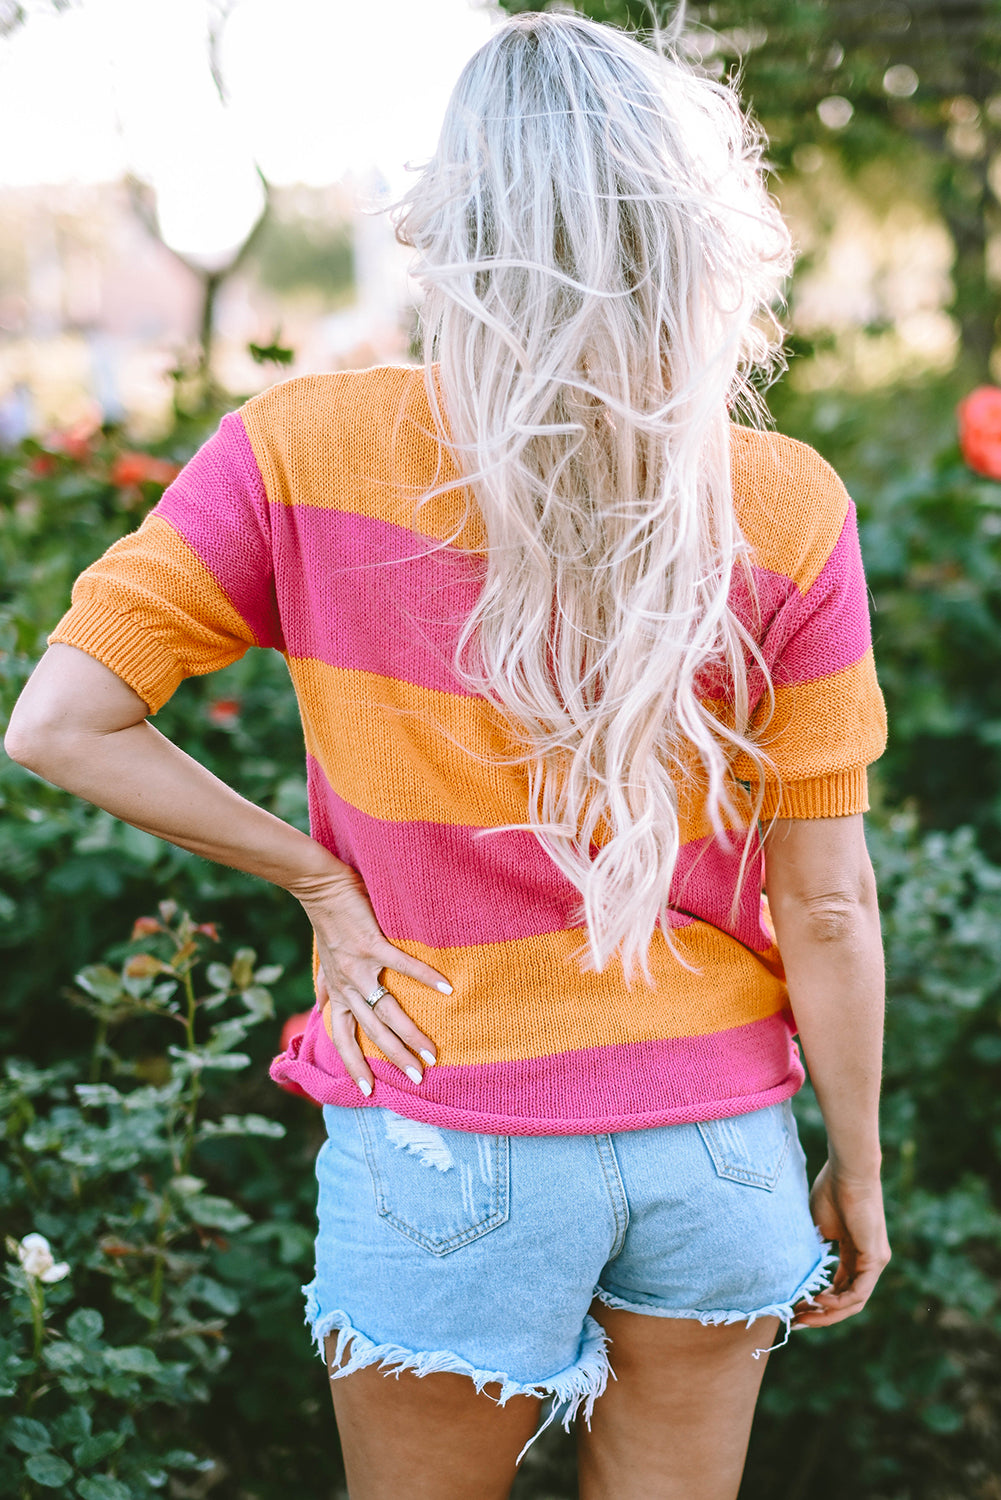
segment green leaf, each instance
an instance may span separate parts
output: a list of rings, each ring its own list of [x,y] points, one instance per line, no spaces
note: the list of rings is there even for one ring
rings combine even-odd
[[[51,1369],[65,1374],[80,1367],[85,1359],[85,1351],[75,1343],[70,1341],[48,1342],[43,1351],[43,1361]]]
[[[227,1136],[255,1136],[274,1139],[282,1139],[286,1133],[286,1127],[281,1123],[256,1114],[241,1115],[226,1114],[220,1122],[204,1121],[199,1129],[203,1137],[227,1135]]]
[[[232,982],[240,991],[252,983],[254,966],[256,961],[256,951],[250,948],[242,948],[237,951],[231,967]]]
[[[22,1452],[28,1454],[40,1454],[52,1446],[49,1432],[44,1424],[34,1419],[16,1415],[7,1421],[5,1435],[12,1444]]]
[[[201,1191],[205,1184],[203,1179],[190,1174],[181,1174],[170,1179],[169,1187],[181,1197],[189,1197]]]
[[[74,1460],[81,1467],[88,1468],[102,1460],[122,1446],[126,1437],[125,1433],[114,1431],[106,1431],[87,1438],[73,1449]]]
[[[184,1205],[193,1221],[205,1227],[214,1228],[230,1232],[235,1232],[253,1223],[251,1217],[238,1208],[229,1200],[219,1197],[206,1195],[188,1199]]]
[[[231,1046],[244,1040],[248,1031],[248,1022],[242,1018],[235,1017],[216,1024],[212,1027],[211,1038],[208,1044],[209,1050],[214,1053],[221,1053],[227,1051]]]
[[[254,975],[255,982],[260,985],[267,986],[276,982],[282,975],[284,971],[284,965],[267,965],[258,969]]]
[[[73,1340],[83,1344],[92,1343],[99,1339],[103,1331],[104,1321],[100,1312],[92,1308],[78,1308],[67,1320],[67,1331]]]
[[[94,1107],[119,1103],[122,1099],[122,1093],[111,1084],[76,1084],[74,1090],[81,1103],[84,1107]]]
[[[87,993],[103,1003],[110,1004],[120,999],[123,991],[123,983],[120,975],[115,971],[106,965],[92,965],[86,967],[75,975],[75,982]]]
[[[214,1311],[228,1317],[235,1315],[240,1309],[240,1298],[234,1290],[213,1278],[202,1275],[194,1275],[187,1281],[186,1290],[189,1297],[204,1303]]]
[[[237,1052],[228,1052],[220,1054],[207,1053],[202,1055],[202,1065],[207,1069],[226,1071],[238,1071],[250,1065],[251,1059],[248,1054]]]
[[[933,1403],[923,1409],[921,1413],[921,1419],[924,1425],[934,1432],[943,1434],[956,1432],[964,1426],[963,1414],[954,1408],[940,1403]]]
[[[31,1479],[43,1487],[62,1488],[73,1475],[72,1466],[62,1458],[52,1453],[44,1453],[29,1457],[25,1464],[25,1469]]]
[[[157,1375],[162,1369],[161,1362],[153,1351],[143,1346],[108,1347],[104,1352],[105,1364],[117,1372],[144,1375]]]
[[[228,991],[232,983],[232,977],[230,969],[225,965],[217,961],[213,961],[206,967],[206,978],[213,989],[220,991]]]
[[[269,991],[256,983],[241,991],[241,998],[247,1009],[256,1020],[272,1019],[275,1012],[274,1003]]]
[[[133,1500],[129,1490],[123,1483],[107,1475],[102,1475],[79,1479],[77,1483],[77,1494],[84,1500]]]
[[[61,1415],[53,1425],[53,1430],[59,1443],[78,1443],[89,1437],[91,1432],[92,1420],[90,1411],[79,1405],[74,1405]]]

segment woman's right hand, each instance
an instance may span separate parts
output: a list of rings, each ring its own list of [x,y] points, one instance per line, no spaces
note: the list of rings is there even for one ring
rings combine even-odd
[[[437,1060],[434,1042],[420,1031],[390,992],[370,1006],[365,998],[377,989],[384,969],[403,974],[448,994],[452,988],[439,972],[392,945],[382,932],[361,877],[354,870],[329,856],[331,872],[291,881],[286,888],[300,901],[314,929],[320,961],[316,995],[327,1031],[348,1072],[364,1095],[370,1095],[374,1084],[373,1074],[359,1042],[358,1027],[416,1085],[422,1080],[424,1068]]]
[[[850,1180],[836,1171],[828,1160],[817,1176],[810,1197],[811,1214],[824,1239],[838,1243],[839,1259],[831,1287],[797,1306],[793,1327],[825,1327],[849,1318],[863,1309],[891,1255],[887,1236],[881,1184],[877,1173]]]

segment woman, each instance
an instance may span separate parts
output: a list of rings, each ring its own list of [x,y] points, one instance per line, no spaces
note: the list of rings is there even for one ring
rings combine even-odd
[[[736,1494],[766,1352],[780,1329],[830,1326],[862,1309],[888,1256],[879,1182],[881,955],[874,887],[862,832],[867,768],[885,740],[852,507],[836,475],[803,445],[729,420],[734,408],[753,414],[751,372],[779,360],[770,307],[789,265],[788,237],[761,183],[759,148],[728,89],[608,28],[566,15],[522,16],[499,30],[463,71],[435,155],[401,209],[399,234],[420,252],[427,366],[293,379],[229,415],[141,527],[87,571],[15,713],[6,742],[14,758],[139,827],[287,888],[304,906],[317,941],[317,1009],[272,1073],[324,1103],[329,1138],[318,1160],[320,1229],[307,1315],[326,1352],[352,1500],[403,1496],[487,1500],[505,1495],[547,1397],[568,1423],[580,1409],[580,1493],[589,1500],[723,1500]],[[220,668],[255,643],[284,651],[303,713],[313,837],[244,802],[147,723],[184,676]],[[809,1195],[789,1101],[803,1080],[796,1030],[823,1110],[830,1154]]]

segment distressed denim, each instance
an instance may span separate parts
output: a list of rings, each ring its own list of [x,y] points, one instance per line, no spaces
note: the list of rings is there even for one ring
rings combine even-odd
[[[317,1157],[319,1227],[314,1281],[306,1288],[307,1318],[317,1345],[338,1329],[330,1372],[333,1379],[375,1363],[390,1373],[452,1371],[467,1374],[479,1388],[497,1382],[501,1404],[517,1393],[553,1398],[548,1421],[559,1413],[567,1427],[580,1410],[587,1419],[610,1373],[604,1335],[588,1310],[593,1300],[651,1316],[685,1318],[715,1325],[778,1315],[788,1333],[794,1305],[826,1285],[832,1260],[810,1217],[805,1163],[789,1101],[732,1118],[611,1134],[571,1136],[501,1136],[443,1129],[378,1109],[324,1108],[328,1137]]]

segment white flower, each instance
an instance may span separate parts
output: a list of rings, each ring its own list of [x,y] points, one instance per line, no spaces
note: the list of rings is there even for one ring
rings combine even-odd
[[[69,1273],[70,1268],[68,1263],[55,1263],[47,1238],[37,1233],[31,1233],[24,1237],[17,1247],[18,1258],[27,1275],[39,1278],[43,1283],[51,1283],[59,1281]]]

